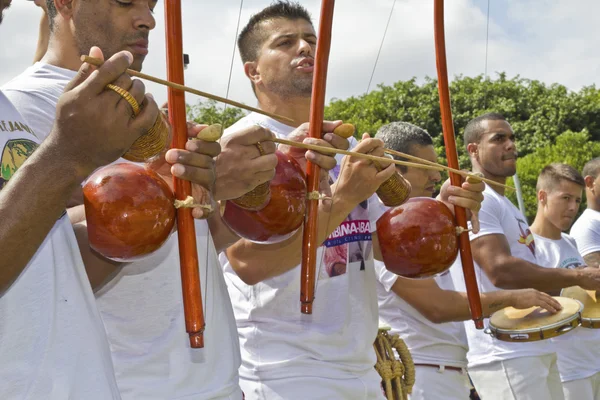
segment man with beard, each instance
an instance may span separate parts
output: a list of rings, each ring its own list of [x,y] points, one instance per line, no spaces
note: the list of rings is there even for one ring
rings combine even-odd
[[[56,119],[42,142],[28,121],[0,91],[0,160],[2,164],[0,194],[0,333],[0,397],[4,399],[119,399],[109,347],[79,251],[73,229],[64,211],[70,195],[93,170],[115,160],[152,126],[158,114],[158,108],[151,97],[145,95],[144,85],[140,81],[132,80],[124,73],[134,59],[127,51],[114,54],[100,69],[84,64],[65,87],[56,109]],[[104,88],[109,83],[125,88],[144,108],[133,120],[130,107],[118,94]],[[0,0],[0,22],[2,12],[12,1]],[[112,110],[112,118],[106,118],[105,110]],[[98,48],[91,50],[91,54],[102,55]]]
[[[206,326],[204,349],[190,349],[184,321],[177,240],[177,233],[173,234],[160,249],[145,259],[123,266],[108,262],[91,251],[85,240],[81,245],[90,280],[96,289],[96,297],[109,339],[119,388],[124,399],[166,399],[173,398],[206,399],[242,399],[238,381],[239,345],[231,306],[217,258],[217,250],[223,250],[232,239],[232,234],[221,226],[219,213],[214,213],[209,221],[195,221]],[[155,24],[152,12],[158,2],[149,0],[118,1],[114,0],[90,1],[48,0],[47,5],[51,33],[48,49],[43,59],[6,85],[7,95],[23,108],[25,115],[35,119],[36,133],[42,137],[48,133],[58,97],[79,66],[81,50],[92,43],[97,44],[106,56],[125,48],[135,55],[131,67],[139,71],[148,50],[148,37]],[[216,179],[214,193],[216,200],[238,197],[271,178],[277,161],[271,132],[259,127],[252,127],[238,132],[222,142],[224,166],[232,163],[244,169],[244,174],[228,175],[228,168],[222,168],[226,174]],[[212,186],[214,178],[212,158],[220,151],[219,144],[188,140],[185,150],[170,150],[165,157],[171,167],[159,169],[193,182],[195,190]],[[336,161],[332,157],[309,153],[321,166],[331,168]],[[195,124],[190,126],[188,136],[195,136],[203,127]],[[75,225],[76,231],[85,234],[86,228],[82,222]],[[266,155],[261,156],[255,146],[259,141]],[[85,135],[87,129],[84,125],[79,133]]]
[[[525,217],[505,196],[504,188],[486,185],[480,217],[480,231],[476,234],[470,233],[472,251],[481,292],[485,293],[500,289],[533,288],[543,291],[557,291],[564,287],[577,285],[589,289],[600,289],[600,270],[593,268],[570,269],[548,268],[538,265],[535,253],[535,241]],[[500,341],[475,328],[472,323],[465,323],[469,346],[468,359],[469,373],[477,390],[482,398],[507,399],[564,399],[563,392],[557,365],[555,350],[552,342],[545,340],[535,342],[515,343]],[[507,178],[515,174],[517,153],[514,133],[511,126],[500,113],[488,113],[475,118],[468,123],[464,132],[464,142],[472,163],[474,171],[482,173],[486,178],[504,184]],[[451,271],[457,289],[464,290],[464,282],[460,269],[455,265]]]
[[[575,240],[564,232],[570,227],[579,210],[585,181],[579,172],[569,165],[556,163],[544,167],[537,180],[537,191],[538,207],[535,219],[531,227],[536,243],[536,257],[539,264],[548,268],[559,268],[574,269],[585,265],[585,261],[579,251]],[[593,399],[600,400],[600,350],[597,345],[600,341],[600,330],[580,328],[570,334],[551,339],[555,346],[558,357],[558,367],[566,400],[585,399]]]
[[[369,220],[369,209],[373,194],[396,170],[391,165],[380,171],[370,162],[351,157],[344,157],[341,167],[334,168],[331,173],[333,199],[320,203],[319,230],[317,260],[326,260],[318,263],[313,311],[311,315],[300,314],[300,266],[302,235],[301,231],[285,242],[274,245],[264,245],[241,240],[220,255],[235,313],[242,351],[241,384],[247,399],[367,399],[382,398],[380,378],[373,367],[376,361],[373,346],[378,327],[376,281],[373,263],[374,252],[378,251],[374,231]],[[251,83],[261,109],[291,118],[299,123],[309,119],[314,57],[317,38],[308,12],[297,3],[278,1],[253,16],[239,35],[238,44],[245,72]],[[244,127],[257,125],[269,128],[276,136],[285,137],[295,128],[280,121],[251,113],[226,131],[226,136]],[[469,208],[479,209],[483,185],[467,185],[463,188],[452,188],[445,191],[446,196],[452,195]],[[383,156],[383,143],[365,134],[360,144],[352,137],[351,142],[354,151]]]
[[[409,349],[415,365],[415,383],[409,398],[415,400],[468,399],[470,388],[467,373],[467,340],[463,324],[459,322],[472,319],[466,293],[456,291],[449,271],[432,279],[409,279],[400,277],[386,269],[384,263],[376,260],[375,267],[378,282],[379,322],[392,328],[390,332],[399,334]],[[431,136],[423,129],[405,122],[395,122],[382,126],[378,131],[376,137],[382,140],[387,148],[434,162],[438,161]],[[549,295],[533,289],[503,290],[481,294],[482,309],[485,316],[505,307],[526,308],[538,305],[554,313],[561,305]],[[441,179],[440,172],[412,167],[396,166],[412,186],[410,197],[432,197],[436,186]]]

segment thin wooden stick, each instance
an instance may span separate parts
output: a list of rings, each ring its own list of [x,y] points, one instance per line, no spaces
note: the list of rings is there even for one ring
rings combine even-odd
[[[285,145],[312,150],[323,153],[336,154],[341,154],[370,160],[371,161],[381,162],[430,170],[443,171],[450,171],[459,174],[465,178],[470,176],[494,186],[501,187],[511,190],[516,190],[513,187],[501,184],[492,180],[475,175],[468,172],[454,169],[443,165],[420,159],[418,160],[426,161],[432,164],[431,165],[397,160],[385,157],[381,157],[372,155],[339,149],[297,142],[278,138],[274,138],[273,142]]]
[[[419,157],[414,156],[401,152],[386,148],[385,147],[384,152],[388,154],[410,159],[419,163],[432,166],[440,166],[443,170],[459,174],[464,177],[470,176],[477,179],[487,183],[493,185],[507,189],[511,190],[515,190],[515,188],[505,185],[499,183],[486,178],[481,177],[467,172],[439,164]],[[418,168],[422,168],[424,167],[415,166]]]
[[[243,109],[261,114],[275,119],[282,120],[295,124],[297,122],[290,118],[266,112],[260,109],[253,107],[231,100],[192,88],[149,75],[130,69],[126,70],[129,75],[157,83],[175,89],[191,93],[196,95],[214,100]],[[99,67],[103,64],[102,60],[84,55],[81,56],[81,61]]]
[[[419,157],[413,156],[409,154],[397,151],[388,148],[384,148],[384,152],[391,155],[395,155],[401,157],[411,160],[415,161],[418,163],[429,165],[441,166],[441,164],[424,159]],[[453,170],[448,167],[446,167],[450,170]],[[451,172],[455,172],[457,171],[453,171]]]

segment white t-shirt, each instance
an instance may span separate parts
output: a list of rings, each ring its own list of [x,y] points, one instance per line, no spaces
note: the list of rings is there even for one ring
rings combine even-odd
[[[484,236],[494,234],[504,235],[509,245],[512,256],[537,264],[535,253],[535,242],[526,219],[518,209],[504,196],[500,195],[488,185],[486,185],[482,207],[479,213],[480,229],[479,233],[470,235],[471,241]],[[472,321],[464,321],[468,340],[469,350],[467,355],[469,368],[497,361],[530,356],[538,356],[555,352],[551,342],[546,340],[524,343],[511,343],[498,340],[488,335],[482,330],[477,330]],[[484,293],[501,290],[492,284],[483,270],[475,262],[475,272],[480,292]],[[457,291],[466,291],[460,258],[459,256],[451,268],[451,275]],[[486,319],[484,325],[490,321]]]
[[[466,356],[468,348],[465,330],[462,322],[450,322],[438,324],[431,322],[412,306],[391,290],[399,276],[387,270],[383,262],[375,260],[375,270],[378,281],[377,287],[379,310],[379,323],[392,327],[391,332],[399,334],[409,349],[415,363],[436,364],[466,368],[467,364]],[[434,278],[442,290],[455,290],[449,271]],[[378,207],[374,204],[369,211],[375,212],[375,216],[379,217],[389,208],[378,201]],[[378,208],[382,211],[374,211]]]
[[[74,233],[68,218],[65,213],[58,220],[26,267],[14,283],[0,299],[0,399],[119,399],[119,395],[105,332],[84,267]],[[35,150],[40,142],[34,135],[30,124],[21,116],[0,91],[0,162],[2,166],[0,173],[0,190],[15,172]]]
[[[243,397],[239,387],[238,369],[241,362],[234,317],[215,249],[206,222],[197,220],[195,224],[206,328],[204,349],[191,349],[184,321],[177,235],[173,234],[159,250],[146,259],[127,265],[120,270],[118,275],[96,293],[97,302],[108,334],[118,384],[123,399],[226,399]],[[7,95],[23,106],[26,114],[39,117],[37,127],[42,138],[50,132],[58,96],[76,72],[41,63],[37,63],[7,85]]]
[[[587,208],[572,226],[570,234],[575,240],[580,253],[583,257],[595,252],[600,252],[600,212]]]
[[[408,303],[393,292],[391,288],[396,281],[398,276],[387,270],[382,262],[375,260],[375,267],[376,273],[379,281],[377,286],[379,306],[379,319],[382,324],[392,327],[392,333],[397,333],[405,342],[410,351],[415,363],[436,364],[466,368],[467,364],[466,356],[468,348],[465,330],[462,322],[449,322],[437,324],[430,321]],[[434,279],[441,289],[448,290],[455,290],[449,270]]]
[[[352,212],[347,220],[343,222],[317,251],[317,278],[312,315],[305,315],[300,313],[300,265],[280,275],[251,286],[245,284],[236,274],[223,252],[220,256],[237,322],[242,354],[241,379],[257,381],[313,376],[331,379],[331,385],[343,384],[343,380],[363,376],[371,371],[376,361],[373,345],[378,329],[378,318],[371,236],[368,208],[369,201],[365,201]],[[292,132],[293,128],[253,112],[226,130],[225,134],[253,125],[259,125],[269,129],[279,137],[285,137]],[[318,387],[313,387],[309,398],[319,398]],[[335,180],[340,168],[339,164],[330,172]],[[378,379],[366,385],[380,385]],[[357,143],[353,139],[351,146]]]
[[[600,330],[580,327],[569,333],[552,339],[558,356],[558,366],[560,375],[563,382],[586,378],[600,372]],[[540,265],[551,268],[576,268],[585,264],[577,249],[577,245],[572,237],[563,233],[561,240],[553,240],[534,234],[536,245],[536,257]]]

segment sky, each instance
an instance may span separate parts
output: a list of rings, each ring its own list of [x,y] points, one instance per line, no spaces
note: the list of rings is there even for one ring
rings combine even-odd
[[[476,76],[486,73],[486,43],[487,47],[487,74],[493,78],[500,72],[506,72],[509,78],[516,75],[549,83],[560,83],[572,90],[597,83],[600,65],[597,39],[600,35],[600,1],[592,0],[446,0],[446,41],[450,79],[457,75]],[[366,93],[380,44],[382,48],[370,88],[416,77],[418,81],[436,76],[433,34],[433,0],[389,0],[340,0],[336,2],[327,87],[327,101],[361,95]],[[226,96],[230,69],[233,64],[228,98],[252,105],[256,102],[236,50],[232,58],[241,0],[183,0],[184,51],[191,57],[185,77],[186,85],[221,96]],[[0,54],[0,86],[30,66],[36,44],[41,11],[31,1],[13,0],[12,6],[5,12],[0,34],[3,50]],[[166,77],[163,0],[159,0],[155,11],[156,27],[150,35],[149,53],[144,64],[143,72],[160,77]],[[244,0],[241,12],[241,26],[245,25],[250,16],[270,4],[272,0]],[[320,0],[301,0],[302,4],[311,12],[314,22],[318,24]],[[159,104],[166,99],[166,88],[147,82],[146,88],[153,93]],[[393,5],[394,7],[388,32],[382,45],[383,33]],[[201,98],[187,94],[186,101],[194,105]]]

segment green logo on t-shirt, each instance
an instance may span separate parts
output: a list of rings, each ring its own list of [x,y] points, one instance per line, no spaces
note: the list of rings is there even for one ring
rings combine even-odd
[[[35,150],[38,146],[38,144],[28,139],[13,139],[6,142],[1,155],[0,164],[1,169],[0,172],[0,189],[2,189],[19,168]]]

